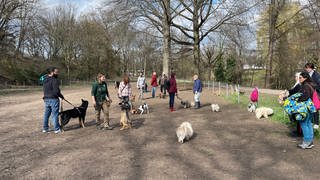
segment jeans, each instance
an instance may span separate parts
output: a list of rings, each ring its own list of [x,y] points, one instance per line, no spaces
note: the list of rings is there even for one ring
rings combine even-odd
[[[198,92],[194,94],[194,98],[195,102],[200,102],[200,98],[201,94],[202,93]]]
[[[174,103],[175,93],[169,93],[169,107],[172,108],[174,107]]]
[[[307,143],[309,143],[313,141],[313,136],[314,138],[312,123],[313,114],[309,113],[308,114],[305,120],[301,121],[300,120],[300,125],[302,129],[303,135],[303,141]]]
[[[152,98],[155,98],[156,87],[152,87]]]
[[[162,92],[165,96],[166,94],[166,86],[165,85],[161,85],[160,88],[161,90],[161,94]]]
[[[51,120],[54,127],[54,131],[58,131],[60,129],[60,125],[58,119],[59,107],[60,103],[59,99],[44,99],[45,107],[44,113],[43,126],[43,130],[49,131],[49,127],[48,123],[50,115],[52,115]]]

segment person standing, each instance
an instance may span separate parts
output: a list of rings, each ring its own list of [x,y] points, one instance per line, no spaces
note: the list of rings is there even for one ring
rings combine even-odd
[[[155,71],[154,71],[151,78],[152,93],[152,98],[155,98],[156,88],[158,86],[157,81],[157,76]]]
[[[314,64],[312,63],[306,63],[305,66],[305,71],[308,73],[312,80],[315,86],[315,88],[318,94],[319,94],[320,90],[320,74],[316,71],[315,70]],[[314,123],[313,127],[314,129],[318,129],[319,127],[319,112],[317,109],[317,112],[313,114],[314,118],[313,116],[313,125]]]
[[[140,76],[138,78],[137,83],[137,87],[139,91],[139,95],[138,99],[143,100],[143,96],[145,85],[145,77],[144,77],[142,72],[140,72]]]
[[[193,89],[195,104],[195,108],[198,108],[196,109],[200,108],[200,98],[202,90],[202,85],[200,79],[199,80],[198,75],[194,75],[193,77],[194,83]]]
[[[58,79],[59,70],[55,67],[51,67],[47,69],[48,75],[44,80],[43,85],[43,90],[44,94],[43,98],[45,106],[44,113],[43,125],[43,129],[42,132],[47,133],[49,132],[49,127],[48,123],[50,115],[52,115],[52,116],[51,120],[54,127],[54,131],[56,134],[61,132],[60,127],[59,121],[58,120],[58,116],[60,103],[59,98],[64,99],[64,96],[61,94],[59,86],[60,84]]]
[[[112,101],[109,94],[107,84],[105,81],[106,79],[104,74],[100,73],[98,73],[97,78],[97,80],[93,83],[91,93],[94,109],[95,107],[96,123],[97,129],[104,130],[111,130],[114,128],[110,126],[109,112],[109,109]],[[100,118],[101,110],[102,110],[104,115],[104,119],[102,122]]]
[[[166,94],[166,88],[167,90],[166,85],[166,84],[168,80],[166,74],[163,72],[161,77],[159,81],[161,93],[160,98],[165,98]]]
[[[132,98],[132,90],[129,77],[126,75],[125,75],[122,82],[120,84],[118,91],[118,97],[121,99],[124,104],[129,104],[127,105],[131,107],[129,108],[121,108],[122,112],[124,109],[126,112],[125,114],[129,124],[131,124],[131,121],[129,117],[129,113],[128,113],[131,108],[132,105],[130,101],[130,98]]]
[[[310,149],[313,147],[314,147],[313,141],[314,135],[312,125],[312,120],[313,116],[309,109],[307,112],[306,118],[305,119],[300,121],[301,129],[302,127],[303,137],[303,142],[297,146],[303,149]],[[298,102],[306,102],[310,99],[312,99],[312,95],[314,90],[314,86],[315,86],[312,82],[312,81],[308,73],[306,72],[302,72],[299,77],[300,85],[301,83],[301,89],[298,91],[303,94],[299,97]]]
[[[177,86],[175,77],[175,73],[171,73],[171,77],[169,81],[170,85],[170,86],[166,88],[168,88],[169,96],[169,107],[171,112],[175,111],[174,106],[174,99],[176,94],[177,96]]]

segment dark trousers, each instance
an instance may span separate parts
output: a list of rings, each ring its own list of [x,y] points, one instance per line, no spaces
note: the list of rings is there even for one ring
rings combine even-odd
[[[166,94],[166,86],[165,85],[161,85],[160,88],[161,90],[161,94],[162,92],[165,96]]]
[[[313,122],[314,124],[319,125],[319,111],[315,112],[317,113],[313,113]]]
[[[170,97],[169,102],[169,107],[172,108],[174,107],[174,103],[175,93],[169,93],[169,99]]]

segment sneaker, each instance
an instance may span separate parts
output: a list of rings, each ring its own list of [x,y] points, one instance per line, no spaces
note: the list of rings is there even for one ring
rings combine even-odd
[[[319,129],[319,125],[316,124],[312,127],[315,129]]]
[[[96,127],[97,130],[102,130],[104,128],[102,126],[98,125]]]
[[[313,142],[309,143],[303,142],[303,143],[298,145],[298,147],[302,148],[303,149],[310,149],[314,147],[314,146]]]
[[[47,130],[43,129],[42,132],[45,133],[50,133],[49,130]]]
[[[314,147],[314,145],[312,141],[306,148],[306,149],[310,149]]]
[[[102,128],[104,130],[113,130],[113,127],[109,126]]]
[[[62,131],[60,129],[53,132],[56,134],[62,133],[61,132]]]

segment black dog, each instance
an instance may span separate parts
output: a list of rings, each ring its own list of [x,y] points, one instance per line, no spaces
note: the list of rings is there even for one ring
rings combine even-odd
[[[120,81],[115,81],[115,89],[119,89]]]
[[[83,128],[85,127],[84,124],[86,113],[86,111],[88,107],[88,101],[82,99],[82,103],[81,106],[77,107],[74,107],[74,109],[72,109],[60,112],[59,114],[61,119],[61,128],[63,131],[63,127],[69,122],[71,118],[79,118],[79,125]]]

